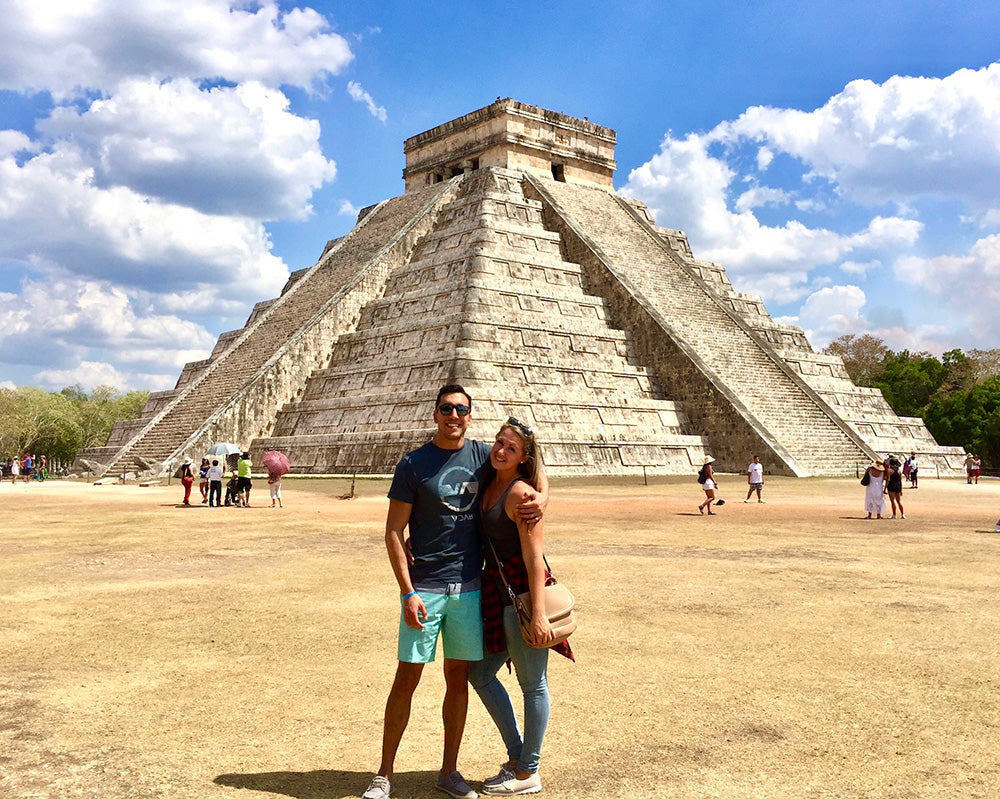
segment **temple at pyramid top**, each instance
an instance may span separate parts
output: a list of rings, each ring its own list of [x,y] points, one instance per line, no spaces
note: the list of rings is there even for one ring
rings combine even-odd
[[[916,452],[924,474],[961,468],[964,451],[937,445],[920,418],[898,417],[877,389],[855,386],[838,357],[813,351],[801,328],[772,320],[760,297],[734,290],[722,265],[696,258],[683,232],[659,225],[642,202],[618,196],[613,187],[615,132],[607,127],[509,99],[500,100],[405,140],[405,193],[363,209],[352,231],[327,243],[315,264],[292,272],[280,296],[257,303],[242,329],[222,333],[208,358],[186,364],[173,389],[152,394],[139,419],[117,423],[105,446],[84,452],[80,470],[117,474],[173,474],[186,457],[197,461],[215,442],[237,442],[257,461],[268,448],[285,452],[297,474],[389,473],[401,455],[433,437],[432,406],[440,385],[461,382],[475,400],[469,435],[487,441],[509,414],[531,426],[543,441],[551,474],[694,473],[710,455],[722,471],[744,472],[752,455],[760,455],[768,474],[806,475],[857,474],[874,458]]]
[[[494,103],[407,139],[404,144],[406,159],[403,175],[407,192],[484,168],[493,167],[530,171],[565,182],[595,185],[611,188],[615,168],[614,153],[616,134],[614,130],[588,121],[513,100],[499,99]]]

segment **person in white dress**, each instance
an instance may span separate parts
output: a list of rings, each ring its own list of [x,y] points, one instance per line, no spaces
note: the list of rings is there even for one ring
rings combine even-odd
[[[885,473],[883,464],[874,461],[866,471],[870,481],[866,487],[865,500],[865,509],[867,513],[867,519],[871,519],[874,512],[877,519],[881,519],[885,509]]]

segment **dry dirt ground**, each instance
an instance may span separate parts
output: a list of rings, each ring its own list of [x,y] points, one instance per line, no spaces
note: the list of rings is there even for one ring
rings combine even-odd
[[[554,709],[541,766],[546,795],[557,797],[914,797],[1000,797],[1000,535],[991,533],[1000,513],[1000,481],[933,480],[905,493],[907,520],[864,521],[861,488],[854,479],[767,480],[764,505],[744,504],[745,477],[722,477],[721,493],[729,502],[712,518],[696,513],[701,494],[693,478],[554,480],[546,536],[551,565],[578,596],[577,664],[554,657],[549,667]],[[360,795],[378,762],[382,710],[394,669],[398,598],[383,547],[386,482],[364,482],[354,500],[342,501],[342,481],[287,480],[285,509],[271,510],[260,488],[253,509],[180,508],[180,486],[96,486],[58,482],[0,487],[0,796],[106,799],[268,797],[331,799]],[[441,753],[441,664],[427,668],[397,762],[396,797],[430,797]],[[473,783],[495,772],[503,757],[498,736],[474,695],[459,766]]]

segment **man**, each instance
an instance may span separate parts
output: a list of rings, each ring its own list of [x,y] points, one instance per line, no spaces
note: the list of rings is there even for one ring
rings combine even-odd
[[[745,504],[749,502],[754,491],[756,491],[758,503],[765,504],[761,497],[763,482],[763,468],[758,455],[754,455],[747,471],[748,475],[748,483],[749,487],[747,496],[744,502]]]
[[[252,483],[251,477],[252,463],[249,452],[243,452],[237,463],[238,481],[238,499],[237,506],[249,507],[249,500]]]
[[[457,759],[468,708],[468,662],[483,658],[480,586],[483,557],[476,528],[479,490],[492,478],[488,444],[464,438],[471,418],[472,399],[462,386],[450,383],[439,390],[433,416],[437,429],[432,441],[405,455],[397,465],[390,489],[385,538],[387,550],[401,596],[397,672],[385,707],[381,767],[362,799],[387,799],[391,792],[395,757],[409,718],[412,697],[425,664],[433,660],[439,634],[443,640],[446,691],[443,704],[444,754],[435,788],[458,799],[476,799],[477,795],[457,771]],[[547,501],[548,480],[542,474],[539,494],[518,509],[525,520],[538,520]],[[408,525],[410,554],[403,533]]]
[[[222,498],[222,482],[223,470],[217,459],[213,459],[212,464],[208,470],[207,475],[209,482],[209,506],[220,507]]]

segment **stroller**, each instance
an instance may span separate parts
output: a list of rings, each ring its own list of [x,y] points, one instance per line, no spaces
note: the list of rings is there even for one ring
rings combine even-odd
[[[239,507],[237,496],[238,492],[237,491],[238,481],[237,472],[231,472],[231,477],[226,486],[224,505],[229,506]]]

